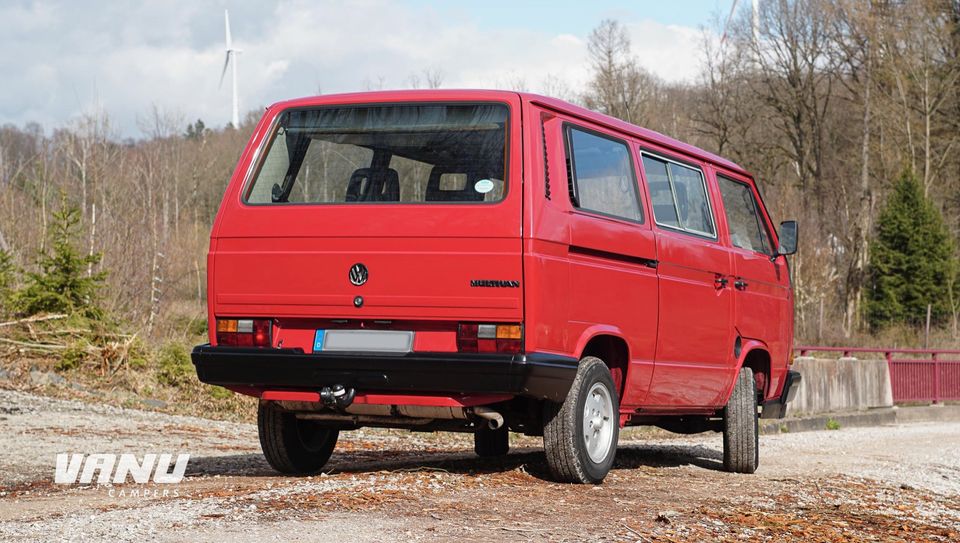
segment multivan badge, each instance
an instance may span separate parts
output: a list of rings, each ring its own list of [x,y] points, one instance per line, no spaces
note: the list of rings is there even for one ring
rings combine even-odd
[[[469,281],[471,287],[498,288],[520,288],[520,281],[514,280],[497,280],[473,279]]]

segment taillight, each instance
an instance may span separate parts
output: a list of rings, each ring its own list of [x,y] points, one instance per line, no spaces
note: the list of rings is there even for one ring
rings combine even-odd
[[[516,324],[487,324],[463,323],[458,326],[457,344],[459,352],[474,353],[517,353],[521,352],[522,334],[522,325]]]
[[[267,319],[217,319],[216,336],[218,346],[267,347],[271,347],[271,320]]]

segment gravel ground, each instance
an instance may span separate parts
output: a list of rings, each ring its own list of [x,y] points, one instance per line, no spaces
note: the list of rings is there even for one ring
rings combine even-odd
[[[470,435],[364,430],[343,434],[325,475],[306,478],[281,477],[271,472],[260,455],[255,426],[60,400],[0,389],[0,431],[5,438],[0,453],[0,540],[21,541],[301,541],[336,538],[364,541],[404,540],[695,541],[711,540],[830,541],[960,541],[960,423],[936,423],[761,436],[761,468],[752,477],[721,472],[720,435],[669,437],[659,432],[627,430],[622,437],[616,466],[602,486],[559,485],[549,480],[538,439],[513,436],[513,450],[506,459],[480,461],[473,456]],[[56,453],[191,453],[187,477],[178,485],[134,484],[90,486],[52,484]]]

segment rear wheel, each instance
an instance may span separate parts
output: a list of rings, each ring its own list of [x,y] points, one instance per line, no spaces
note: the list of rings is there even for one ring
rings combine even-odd
[[[757,397],[757,391],[752,368],[742,368],[738,376],[732,393],[724,412],[723,443],[723,453],[724,469],[729,472],[742,473],[754,473],[759,463],[759,431]]]
[[[299,419],[294,415],[266,402],[261,402],[258,409],[258,432],[262,450],[269,465],[278,472],[286,474],[311,474],[319,472],[328,461],[336,444],[339,432],[322,426],[316,421]]]
[[[487,428],[480,428],[474,434],[474,449],[476,454],[481,457],[492,457],[503,456],[507,454],[509,450],[509,433],[508,429],[505,425],[495,430]]]
[[[619,406],[614,384],[609,369],[600,358],[589,356],[580,360],[577,375],[563,404],[547,401],[544,407],[544,445],[547,461],[552,474],[558,481],[576,483],[601,483],[613,465],[619,434]]]

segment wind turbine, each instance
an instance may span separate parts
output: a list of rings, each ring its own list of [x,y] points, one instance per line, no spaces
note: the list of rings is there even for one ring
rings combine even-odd
[[[752,0],[752,14],[751,25],[755,47],[759,50],[759,0]],[[721,37],[721,45],[726,40],[727,34],[727,30],[736,10],[738,4],[738,0],[734,0],[732,4],[730,12],[723,27],[723,33]]]
[[[225,28],[226,54],[220,81],[219,87],[222,88],[223,81],[229,64],[232,68],[232,124],[235,129],[239,127],[239,109],[237,79],[237,55],[243,51],[233,48],[231,34],[229,16],[228,10],[225,9]]]

